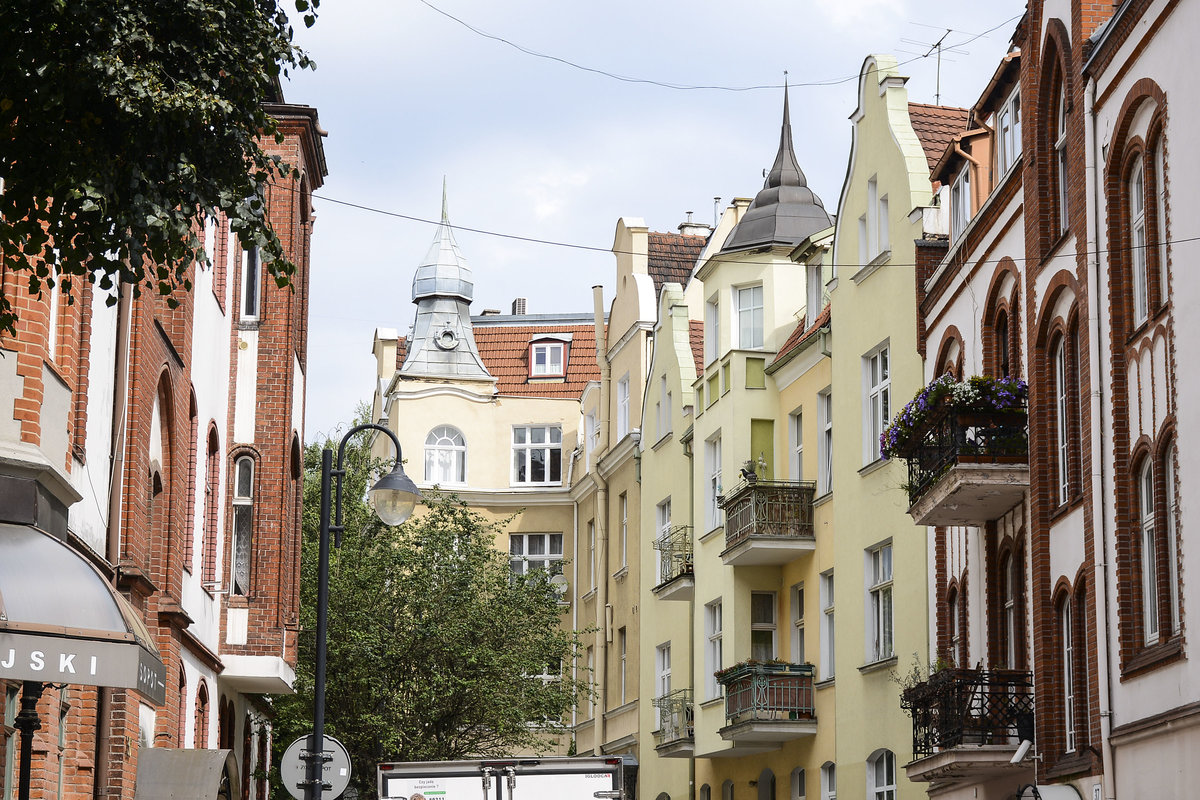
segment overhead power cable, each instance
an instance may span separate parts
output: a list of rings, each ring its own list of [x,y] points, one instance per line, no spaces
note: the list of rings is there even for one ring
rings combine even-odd
[[[423,5],[481,37],[503,44],[526,55],[555,62],[571,68],[609,78],[620,82],[651,85],[663,88],[682,91],[709,90],[735,92],[785,88],[783,84],[764,84],[741,86],[732,86],[712,84],[687,84],[670,82],[647,78],[623,75],[598,68],[584,65],[562,57],[534,50],[504,37],[487,32],[436,6],[427,0],[418,0]],[[810,87],[833,86],[859,79],[858,72],[844,77],[789,83],[789,87]],[[1015,15],[980,33],[946,46],[957,48],[972,42],[1020,19],[1022,15]],[[927,53],[897,63],[901,66],[929,57]]]

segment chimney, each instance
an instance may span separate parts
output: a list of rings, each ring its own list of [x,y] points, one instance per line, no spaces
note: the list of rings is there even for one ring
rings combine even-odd
[[[512,315],[525,315],[527,306],[527,298],[519,297],[512,302]]]
[[[693,221],[692,216],[694,212],[686,211],[687,219],[677,227],[682,235],[694,235],[707,237],[712,232],[712,227],[706,224]]]
[[[491,316],[497,316],[501,314],[501,311],[498,309],[483,309],[480,315],[484,317]]]

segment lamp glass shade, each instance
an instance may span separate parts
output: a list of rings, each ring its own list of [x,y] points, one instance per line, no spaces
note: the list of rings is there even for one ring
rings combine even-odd
[[[421,494],[417,486],[405,473],[401,465],[397,464],[391,472],[381,478],[369,491],[369,501],[381,521],[390,526],[400,525],[410,517],[417,503],[421,498]]]

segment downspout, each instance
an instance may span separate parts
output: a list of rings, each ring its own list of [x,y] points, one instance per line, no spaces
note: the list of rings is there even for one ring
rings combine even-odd
[[[579,591],[579,525],[578,504],[573,502],[572,507],[573,516],[572,537],[572,551],[575,555],[572,561],[572,576],[570,585],[573,589],[575,595],[572,599],[571,620],[571,631],[579,631],[578,618],[579,598],[583,596]],[[574,738],[578,723],[578,702],[572,708],[572,729]],[[578,657],[575,658],[572,668],[572,679],[577,682],[579,670]]]
[[[122,494],[126,435],[132,305],[132,296],[128,288],[119,283],[116,317],[116,347],[113,379],[114,383],[109,483],[108,488],[108,521],[106,539],[106,559],[118,574],[121,548],[122,516]],[[108,756],[112,748],[112,726],[107,724],[114,690],[98,686],[96,719],[97,733],[95,742],[93,796],[99,799],[105,795],[110,772]]]
[[[607,709],[608,647],[613,635],[607,601],[608,548],[607,525],[607,483],[601,474],[600,463],[609,446],[609,420],[610,368],[607,357],[602,285],[593,285],[596,360],[600,373],[600,392],[597,424],[600,437],[596,450],[593,473],[597,488],[594,503],[594,517],[596,550],[594,554],[596,589],[595,646],[598,695],[593,723],[593,755],[601,755],[606,737],[605,713]]]
[[[1094,549],[1094,571],[1093,584],[1096,588],[1096,617],[1098,632],[1099,699],[1102,755],[1104,766],[1102,777],[1105,800],[1115,800],[1115,764],[1111,742],[1112,723],[1111,684],[1112,667],[1111,660],[1109,610],[1109,587],[1106,561],[1109,549],[1107,522],[1104,503],[1106,497],[1104,461],[1106,456],[1106,444],[1102,420],[1104,399],[1100,374],[1100,338],[1101,330],[1099,308],[1101,277],[1099,253],[1099,213],[1102,197],[1094,160],[1098,156],[1095,111],[1095,80],[1089,78],[1085,92],[1086,184],[1092,188],[1094,203],[1088,204],[1087,251],[1090,262],[1088,295],[1089,299],[1089,326],[1090,390],[1092,410],[1091,429],[1092,441],[1098,442],[1092,467],[1092,486],[1100,488],[1092,494],[1094,525],[1098,525],[1100,546]]]

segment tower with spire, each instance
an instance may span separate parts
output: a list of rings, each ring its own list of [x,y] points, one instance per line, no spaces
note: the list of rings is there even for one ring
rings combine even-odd
[[[473,282],[472,273],[455,240],[448,216],[447,192],[444,180],[443,187],[441,221],[429,251],[415,272],[412,287],[412,300],[417,310],[411,342],[400,372],[404,378],[464,381],[495,381],[481,359],[475,339],[469,309],[473,296]]]
[[[783,118],[779,147],[774,163],[765,180],[764,185],[722,247],[721,252],[727,253],[773,245],[797,245],[814,233],[829,227],[832,223],[822,201],[807,185],[805,176],[799,166],[793,147],[787,87],[785,82]]]

